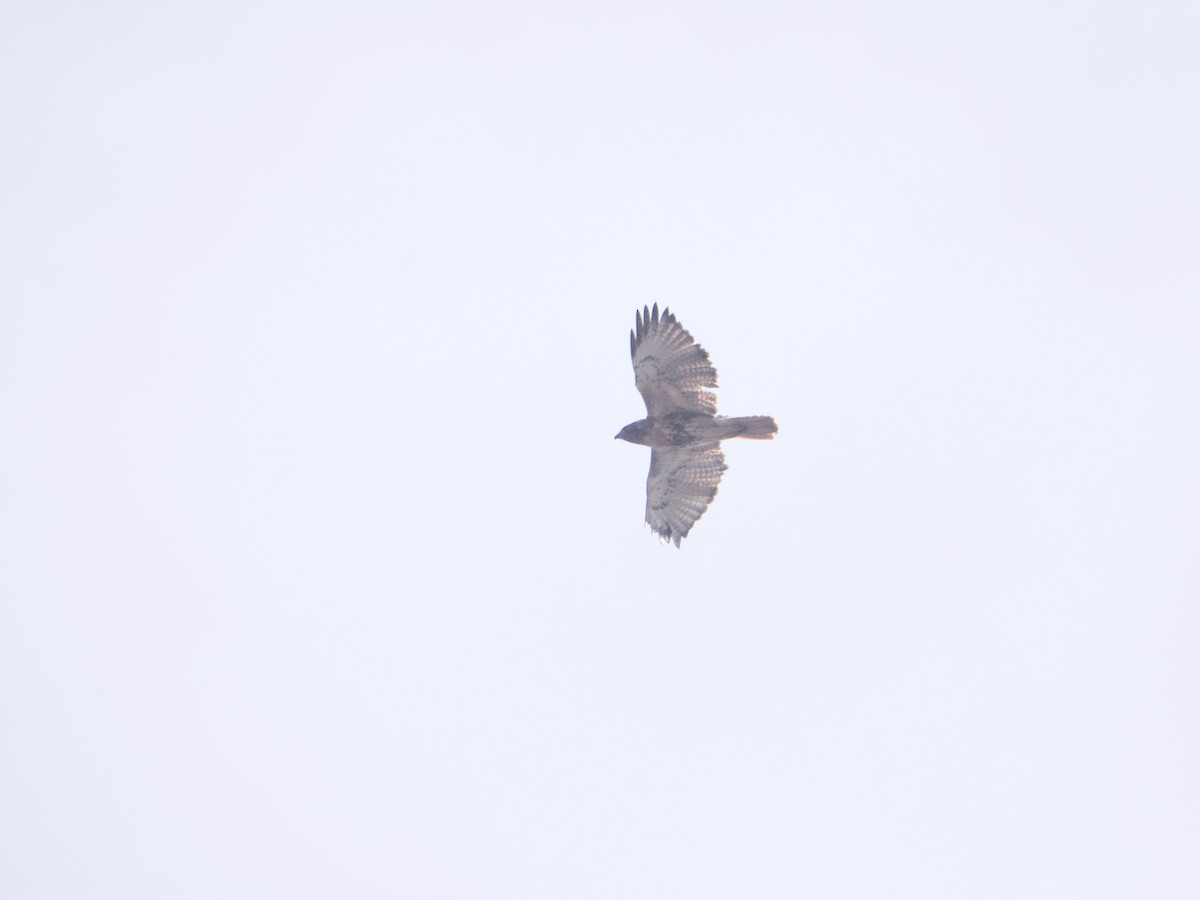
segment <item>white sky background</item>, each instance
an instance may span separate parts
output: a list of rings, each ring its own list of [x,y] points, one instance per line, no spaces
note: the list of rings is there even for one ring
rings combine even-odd
[[[375,4],[10,4],[0,17],[0,554],[0,894],[6,897],[821,898],[1190,898],[1200,895],[1200,561],[1200,133],[1200,17],[1194,4],[1018,4]],[[642,522],[648,451],[611,438],[643,413],[627,356],[635,308],[668,303],[720,368],[722,412],[777,416],[776,442],[733,444],[721,494],[680,550],[660,545]]]

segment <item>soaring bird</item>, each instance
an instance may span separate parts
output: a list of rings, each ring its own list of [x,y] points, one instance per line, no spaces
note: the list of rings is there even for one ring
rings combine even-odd
[[[646,521],[661,540],[679,545],[713,500],[726,465],[719,441],[733,438],[772,439],[778,430],[775,420],[770,416],[718,417],[716,396],[705,388],[717,387],[717,372],[705,351],[665,307],[661,316],[656,302],[651,310],[645,307],[636,317],[636,328],[629,334],[636,386],[645,401],[647,417],[623,427],[615,438],[651,447],[651,461],[647,484]]]

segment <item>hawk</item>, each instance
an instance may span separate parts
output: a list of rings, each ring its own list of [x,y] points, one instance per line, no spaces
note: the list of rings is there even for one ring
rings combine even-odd
[[[732,438],[772,439],[778,430],[775,420],[770,416],[718,417],[716,395],[704,389],[717,387],[717,373],[706,352],[666,307],[660,314],[656,303],[652,310],[644,306],[629,337],[636,385],[645,402],[648,417],[623,427],[615,438],[651,447],[651,461],[647,484],[646,521],[661,540],[679,545],[713,500],[726,465],[719,441]]]

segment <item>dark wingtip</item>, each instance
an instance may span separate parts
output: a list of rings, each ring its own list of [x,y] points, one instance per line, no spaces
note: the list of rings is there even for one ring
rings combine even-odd
[[[676,325],[678,320],[670,311],[669,307],[664,306],[661,310],[655,301],[652,306],[644,305],[642,311],[635,311],[635,321],[636,327],[631,333],[631,351],[643,341],[650,331],[655,330],[661,326]],[[704,350],[697,344],[696,349],[707,356]]]

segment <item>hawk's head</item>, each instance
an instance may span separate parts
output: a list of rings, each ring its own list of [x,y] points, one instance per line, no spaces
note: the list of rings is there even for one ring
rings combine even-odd
[[[624,426],[621,430],[615,437],[615,439],[622,439],[632,443],[644,444],[649,430],[649,423],[645,420],[640,420]]]

